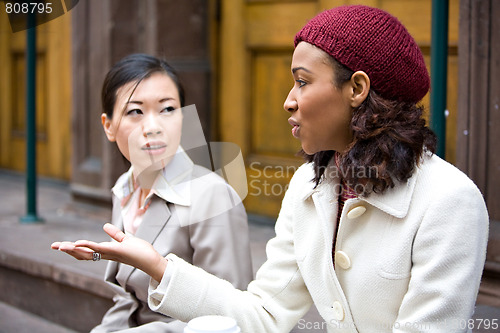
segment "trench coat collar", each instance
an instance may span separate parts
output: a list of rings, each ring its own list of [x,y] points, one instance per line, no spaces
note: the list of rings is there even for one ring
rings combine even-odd
[[[366,197],[360,195],[357,199],[364,201],[388,214],[398,218],[404,218],[408,212],[418,176],[419,167],[416,167],[416,170],[410,178],[404,183],[398,183],[392,188],[387,189],[383,194],[372,193]],[[325,194],[324,199],[330,202],[338,197],[339,193],[335,191],[336,186],[339,186],[340,182],[340,177],[333,177],[329,179],[323,179],[315,189],[314,182],[310,181],[307,185],[302,187],[303,192],[301,196],[304,201],[316,193],[321,192]],[[312,163],[308,163],[309,165],[310,171],[306,173],[310,180],[314,177],[314,171]],[[423,159],[420,163],[424,163]]]
[[[360,199],[365,201],[385,212],[397,218],[404,218],[407,214],[409,209],[417,178],[418,178],[418,172],[414,172],[411,178],[404,183],[399,183],[393,188],[386,190],[386,192],[382,194],[374,193],[365,198],[361,197]]]
[[[191,206],[191,191],[190,182],[194,164],[180,145],[174,157],[169,164],[164,167],[161,173],[159,173],[152,187],[153,193],[168,202],[184,206]],[[112,190],[113,194],[121,200],[121,205],[126,206],[137,186],[134,180],[133,171],[133,165],[126,173],[119,178]]]

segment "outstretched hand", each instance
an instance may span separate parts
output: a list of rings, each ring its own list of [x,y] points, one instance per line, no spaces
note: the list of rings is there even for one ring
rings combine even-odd
[[[87,240],[79,240],[75,242],[55,242],[51,244],[51,248],[62,251],[70,255],[79,260],[92,260],[93,252],[99,252],[102,259],[110,260],[133,266],[143,271],[149,275],[155,280],[160,281],[166,268],[167,260],[156,251],[150,243],[139,238],[125,234],[114,225],[108,223],[103,226],[104,231],[115,241],[97,243]]]

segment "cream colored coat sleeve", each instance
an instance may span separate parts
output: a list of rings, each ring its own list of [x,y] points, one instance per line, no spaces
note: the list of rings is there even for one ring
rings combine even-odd
[[[215,277],[196,267],[190,265],[176,256],[171,254],[167,256],[172,274],[168,286],[164,283],[157,289],[158,285],[154,280],[150,282],[150,289],[149,306],[155,311],[168,314],[173,317],[186,321],[201,315],[216,314],[230,316],[236,319],[243,332],[289,332],[300,318],[305,314],[312,304],[312,300],[305,285],[297,265],[295,257],[291,218],[293,199],[289,197],[295,192],[293,190],[287,192],[283,201],[281,212],[276,224],[276,237],[269,241],[266,248],[268,259],[258,272],[256,278],[248,287],[248,291],[241,291],[236,289],[229,283]],[[170,300],[189,300],[186,302],[168,301]]]

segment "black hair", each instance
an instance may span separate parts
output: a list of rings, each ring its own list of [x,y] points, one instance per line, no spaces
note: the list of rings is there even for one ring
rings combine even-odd
[[[145,54],[132,54],[123,58],[112,67],[107,74],[103,83],[101,97],[103,112],[111,119],[113,115],[113,111],[116,100],[118,89],[130,82],[136,82],[134,90],[141,81],[149,77],[154,73],[164,73],[172,79],[177,88],[179,95],[181,108],[185,105],[185,100],[184,89],[175,70],[164,60]]]

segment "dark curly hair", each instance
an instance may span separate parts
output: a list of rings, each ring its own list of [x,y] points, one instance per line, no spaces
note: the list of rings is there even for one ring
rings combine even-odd
[[[412,103],[384,99],[371,88],[367,97],[361,105],[353,110],[353,115],[351,121],[351,127],[353,134],[353,141],[347,148],[345,152],[339,152],[336,167],[340,169],[344,184],[354,189],[358,195],[367,196],[372,192],[382,193],[386,190],[395,186],[396,182],[405,182],[411,177],[424,152],[434,153],[436,149],[436,137],[432,130],[426,126],[426,121],[422,118],[423,106]],[[317,186],[325,175],[326,168],[335,155],[335,151],[321,151],[309,156],[302,150],[299,154],[305,157],[308,162],[312,162],[315,170],[315,176],[313,180]],[[349,80],[354,72],[338,62],[330,56],[326,56],[334,69],[334,84],[339,87]]]

